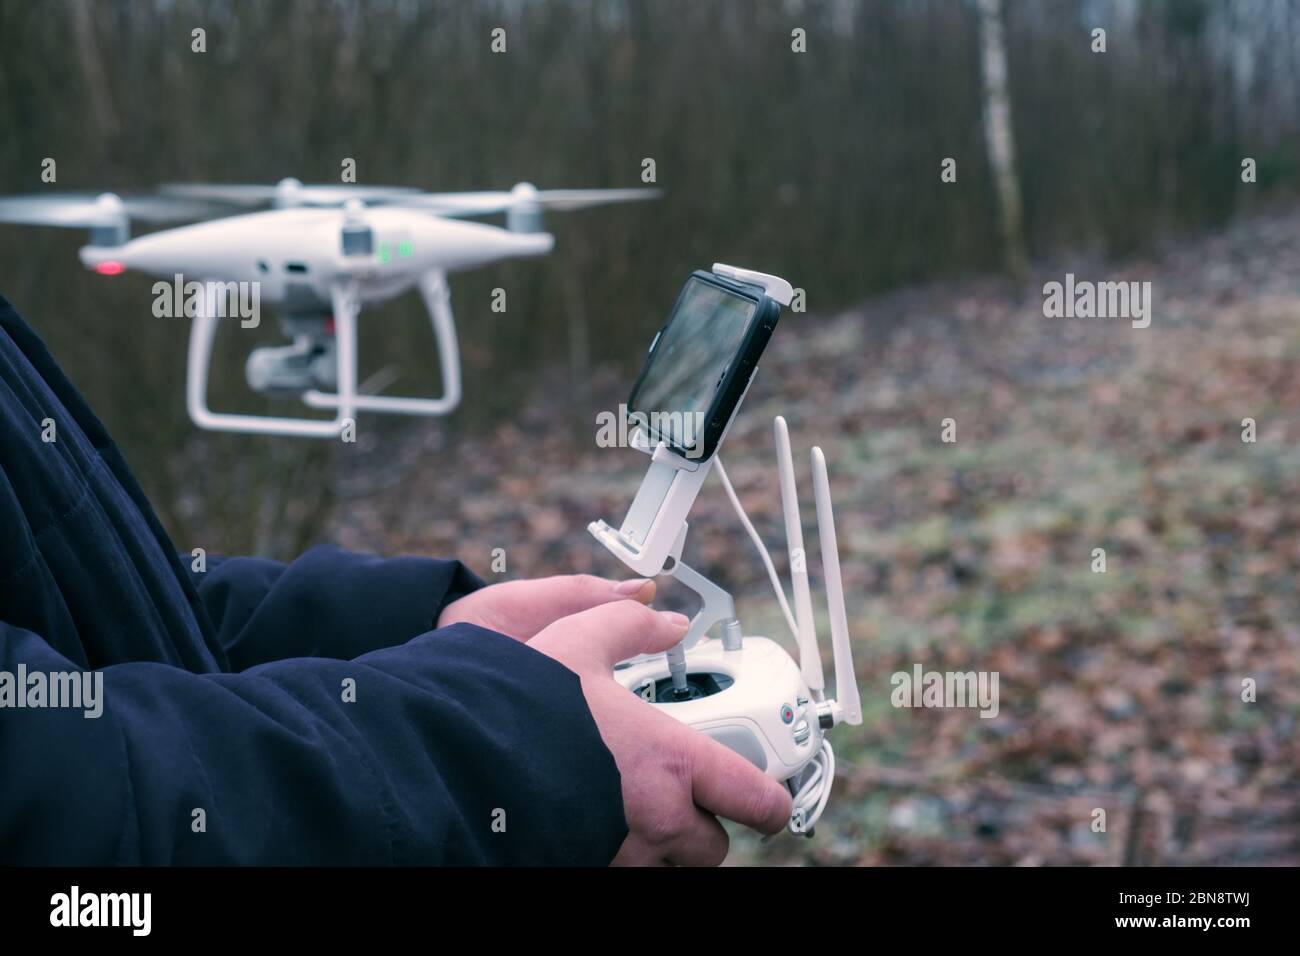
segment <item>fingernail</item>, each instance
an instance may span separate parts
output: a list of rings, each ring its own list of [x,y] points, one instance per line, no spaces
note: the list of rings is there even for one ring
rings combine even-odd
[[[614,593],[620,595],[628,596],[636,594],[646,587],[650,582],[648,579],[633,579],[623,581],[615,586]]]
[[[689,626],[690,621],[688,617],[683,614],[673,611],[661,611],[660,614],[675,628],[684,632]]]

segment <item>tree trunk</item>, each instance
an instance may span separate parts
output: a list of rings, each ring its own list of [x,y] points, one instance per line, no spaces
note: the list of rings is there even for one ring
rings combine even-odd
[[[98,135],[101,141],[115,135],[119,127],[117,115],[111,102],[107,75],[96,37],[90,0],[74,0],[71,11],[73,30],[92,114],[96,123]]]
[[[984,128],[989,161],[997,193],[1005,265],[1009,273],[1017,279],[1027,273],[1027,257],[1023,230],[1021,193],[1016,172],[1014,139],[1007,79],[1006,53],[1000,0],[978,0],[984,107]]]

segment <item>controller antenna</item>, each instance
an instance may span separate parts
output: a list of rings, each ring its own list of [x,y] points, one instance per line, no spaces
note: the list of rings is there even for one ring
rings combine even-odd
[[[817,701],[824,698],[824,674],[816,635],[807,565],[788,428],[784,416],[775,416],[774,432],[777,455],[781,498],[788,545],[788,555],[791,571],[797,629],[796,633],[801,674]]]
[[[828,716],[833,723],[847,722],[852,725],[861,725],[860,696],[853,667],[835,528],[826,463],[821,447],[813,447],[811,458],[820,548],[827,595],[836,679],[836,699]]]

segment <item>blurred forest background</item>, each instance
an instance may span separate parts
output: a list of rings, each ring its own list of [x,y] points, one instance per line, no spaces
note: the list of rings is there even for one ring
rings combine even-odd
[[[770,542],[779,542],[769,416],[782,411],[830,456],[868,725],[843,745],[844,776],[817,841],[741,844],[738,859],[827,862],[1275,862],[1300,860],[1300,774],[1292,730],[1300,709],[1296,373],[1300,342],[1300,0],[445,0],[99,0],[0,0],[0,191],[147,189],[164,181],[335,182],[344,156],[356,159],[359,182],[443,189],[639,186],[643,158],[655,159],[661,201],[548,217],[553,255],[451,277],[466,374],[464,406],[447,421],[363,417],[357,445],[199,433],[184,414],[185,322],[152,317],[150,277],[90,275],[76,261],[81,232],[0,226],[0,289],[39,332],[116,436],[179,547],[289,558],[318,540],[379,551],[455,552],[485,574],[491,548],[507,548],[510,577],[580,570],[619,573],[582,530],[592,517],[620,518],[639,477],[637,456],[593,448],[595,414],[622,401],[645,346],[688,271],[720,259],[778,273],[807,291],[808,313],[785,316],[728,449],[740,491]],[[403,394],[438,388],[431,334],[414,295],[362,321],[362,377],[391,365]],[[1002,671],[1003,716],[892,710],[887,676],[912,664]],[[1153,328],[1043,319],[1040,288],[1065,274],[1154,281]],[[748,546],[715,490],[691,520],[699,566],[735,588],[750,625],[778,626],[758,563],[735,560]],[[1000,11],[1014,167],[1027,269],[1009,249],[989,122],[989,13]],[[298,413],[244,393],[241,366],[251,344],[276,338],[274,321],[251,333],[231,327],[219,340],[215,407]],[[1244,675],[1268,689],[1253,708],[1237,696]],[[1090,831],[1095,806],[1111,808],[1111,833]],[[940,420],[958,418],[958,444],[939,443]],[[1259,444],[1240,442],[1242,417],[1259,419]],[[1111,551],[1107,575],[1088,570],[1095,546]],[[57,186],[39,181],[44,157],[58,160]],[[492,288],[508,289],[508,312],[491,312]],[[507,53],[489,51],[493,28],[507,29]],[[193,28],[207,30],[207,53],[190,52]],[[941,182],[941,160],[957,160],[957,182]],[[792,29],[806,30],[807,53],[792,53]],[[1256,182],[1242,182],[1242,158],[1256,160]]]

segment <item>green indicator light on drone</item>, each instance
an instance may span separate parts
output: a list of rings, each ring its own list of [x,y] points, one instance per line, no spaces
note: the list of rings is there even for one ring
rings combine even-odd
[[[388,264],[391,260],[391,249],[389,243],[385,242],[380,242],[378,249],[378,259],[381,264]]]
[[[409,241],[399,243],[398,248],[398,254],[399,258],[410,258],[413,254],[413,244]]]

